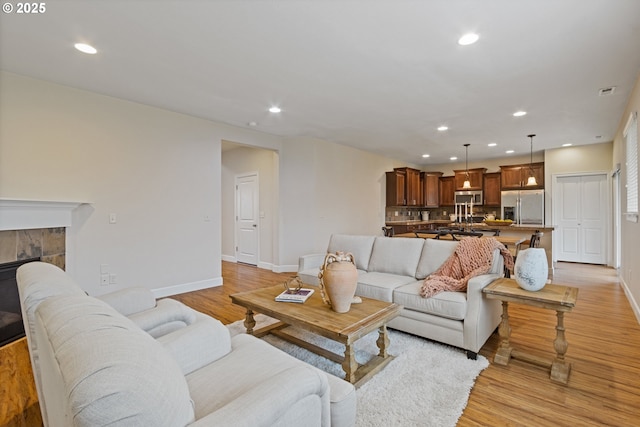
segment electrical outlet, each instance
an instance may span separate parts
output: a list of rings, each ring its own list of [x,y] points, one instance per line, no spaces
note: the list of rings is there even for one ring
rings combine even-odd
[[[109,284],[109,274],[104,273],[106,274],[101,274],[101,285],[104,286]]]

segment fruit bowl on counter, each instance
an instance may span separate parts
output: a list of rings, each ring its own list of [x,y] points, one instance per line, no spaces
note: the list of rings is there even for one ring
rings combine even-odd
[[[513,224],[513,221],[511,220],[484,220],[484,223],[489,226],[509,226]]]

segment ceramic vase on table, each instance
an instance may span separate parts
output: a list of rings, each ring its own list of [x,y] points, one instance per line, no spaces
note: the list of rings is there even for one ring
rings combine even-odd
[[[344,313],[349,311],[354,297],[357,285],[357,270],[355,264],[354,256],[350,253],[338,252],[327,254],[318,276],[320,280],[320,290],[324,302],[330,305],[333,310],[339,313]]]
[[[548,266],[545,248],[529,248],[519,252],[517,256],[514,268],[514,278],[518,285],[522,288],[529,291],[539,291],[545,286],[548,275]]]

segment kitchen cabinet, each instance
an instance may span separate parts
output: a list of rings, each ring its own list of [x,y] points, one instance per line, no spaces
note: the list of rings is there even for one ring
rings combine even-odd
[[[401,206],[405,205],[405,188],[406,174],[396,170],[392,171],[386,173],[386,206]]]
[[[416,231],[431,231],[436,230],[439,226],[439,224],[433,223],[417,223],[415,224],[404,224],[400,225],[398,224],[394,224],[390,225],[394,231],[394,235],[397,235],[406,233],[410,233]]]
[[[494,206],[499,207],[501,204],[501,172],[495,172],[493,173],[485,173],[483,178],[484,184],[483,196],[484,198],[484,205],[489,207]]]
[[[454,200],[455,184],[455,176],[451,176],[447,177],[440,177],[439,182],[439,198],[440,206],[454,206],[455,204]]]
[[[510,165],[500,166],[501,170],[501,190],[507,190],[524,188],[533,189],[544,189],[544,162],[539,162],[531,164]],[[537,182],[537,186],[525,186],[530,175],[531,171],[532,170]]]
[[[422,203],[421,197],[420,174],[420,170],[409,168],[396,168],[392,171],[386,173],[386,206],[420,206]]]
[[[422,206],[434,208],[439,207],[440,200],[439,193],[440,192],[439,179],[443,174],[442,172],[421,172],[420,176],[422,195]]]
[[[483,176],[486,171],[486,168],[475,168],[468,170],[470,185],[472,186],[469,188],[463,188],[464,181],[466,180],[466,170],[454,170],[455,176],[455,190],[483,190]]]

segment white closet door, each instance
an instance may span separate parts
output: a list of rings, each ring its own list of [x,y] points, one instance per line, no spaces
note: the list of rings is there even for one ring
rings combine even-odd
[[[606,245],[607,239],[606,232],[608,200],[607,193],[607,174],[590,175],[557,177],[558,186],[554,201],[558,207],[558,237],[559,248],[557,252],[559,261],[564,261],[599,264],[607,264]]]

